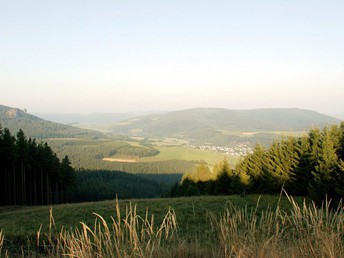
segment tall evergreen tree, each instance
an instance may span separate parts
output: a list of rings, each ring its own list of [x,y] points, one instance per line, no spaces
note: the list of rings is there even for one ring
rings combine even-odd
[[[70,165],[68,157],[66,157],[61,164],[59,160],[47,144],[37,144],[35,140],[31,139],[27,139],[22,129],[17,133],[17,137],[12,136],[9,130],[0,128],[0,205],[26,205],[47,204],[60,202],[63,198],[59,199],[59,184],[64,185],[63,190],[66,190],[73,180],[73,169]]]
[[[308,196],[308,185],[312,177],[311,170],[311,155],[310,142],[308,137],[304,136],[299,138],[297,144],[295,145],[295,149],[299,158],[299,160],[293,177],[292,184],[288,190],[291,194],[302,196]]]
[[[265,148],[261,145],[257,144],[254,148],[252,153],[248,155],[243,159],[242,163],[236,166],[236,170],[241,177],[243,177],[243,175],[247,175],[249,177],[248,184],[248,191],[262,193],[266,192],[266,184],[265,186],[266,178],[266,170],[264,160],[266,157],[266,152]]]
[[[325,127],[321,133],[319,130],[314,130],[310,135],[312,154],[311,158],[313,167],[311,172],[313,177],[309,184],[309,193],[311,198],[318,203],[320,203],[327,198],[332,199],[336,197],[334,186],[335,185],[334,176],[339,167],[338,158],[336,152],[336,146],[337,140],[333,138],[333,132],[331,128]]]
[[[266,186],[272,193],[277,192],[283,187],[288,190],[292,187],[293,179],[295,172],[299,159],[298,155],[295,148],[296,142],[293,137],[289,137],[279,141],[275,141],[270,147],[264,160],[266,171]]]

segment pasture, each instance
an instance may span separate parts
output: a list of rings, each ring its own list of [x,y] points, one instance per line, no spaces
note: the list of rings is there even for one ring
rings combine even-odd
[[[344,218],[342,205],[336,210],[330,210],[328,203],[321,208],[300,198],[293,199],[288,196],[249,195],[244,197],[234,196],[196,197],[164,199],[106,201],[102,202],[58,205],[51,207],[1,207],[0,212],[0,257],[23,255],[39,257],[58,257],[62,256],[81,257],[220,257],[344,257]]]

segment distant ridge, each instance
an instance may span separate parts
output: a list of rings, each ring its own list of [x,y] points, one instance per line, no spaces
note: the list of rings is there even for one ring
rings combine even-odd
[[[123,134],[147,136],[183,138],[199,142],[206,141],[219,143],[233,140],[233,134],[230,138],[228,133],[232,131],[251,132],[258,132],[262,133],[276,131],[307,131],[313,127],[321,127],[328,124],[336,124],[340,122],[339,119],[313,111],[295,108],[274,108],[243,110],[233,110],[217,108],[196,108],[170,112],[163,114],[138,117],[117,123],[110,127],[109,130],[116,134]]]
[[[87,138],[91,139],[98,138],[102,138],[106,137],[102,133],[95,131],[90,130],[82,129],[45,120],[38,117],[30,114],[23,110],[16,108],[0,105],[0,123],[2,127],[9,128],[12,134],[16,134],[21,128],[27,136],[38,139],[55,138]]]

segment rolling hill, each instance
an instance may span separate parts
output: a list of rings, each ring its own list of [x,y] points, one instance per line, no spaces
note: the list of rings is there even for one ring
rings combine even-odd
[[[90,130],[82,129],[67,125],[56,123],[46,120],[40,118],[36,116],[30,114],[23,110],[2,105],[0,105],[0,123],[2,127],[9,128],[12,134],[16,134],[21,128],[28,137],[39,139],[56,138],[84,138],[91,139],[106,138],[106,136],[99,132]]]
[[[232,144],[247,141],[250,143],[254,137],[254,142],[260,141],[264,143],[268,139],[276,135],[276,132],[285,131],[285,132],[306,131],[313,127],[321,127],[327,124],[337,123],[341,120],[329,116],[312,111],[300,109],[285,109],[281,108],[271,109],[235,110],[208,108],[197,108],[170,112],[163,114],[143,116],[116,123],[109,128],[112,133],[117,134],[128,134],[133,136],[154,137],[169,137],[187,139],[196,143]]]

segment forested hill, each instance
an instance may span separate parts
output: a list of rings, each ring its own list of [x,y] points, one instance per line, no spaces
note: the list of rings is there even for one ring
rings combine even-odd
[[[338,119],[322,114],[313,111],[293,108],[289,109],[285,108],[245,110],[235,110],[208,108],[197,108],[187,110],[175,111],[163,114],[146,116],[132,119],[116,124],[110,128],[115,133],[123,133],[131,130],[136,133],[144,135],[168,136],[197,137],[211,138],[211,136],[217,134],[222,131],[244,131],[251,132],[274,131],[293,131],[308,130],[313,127],[319,126],[321,127],[327,124],[340,123]]]
[[[106,137],[101,133],[96,131],[82,129],[45,120],[33,115],[29,114],[25,111],[20,109],[0,105],[0,122],[1,126],[8,128],[12,132],[18,132],[21,128],[28,137],[39,139],[54,138],[88,138],[90,139],[102,138]]]

